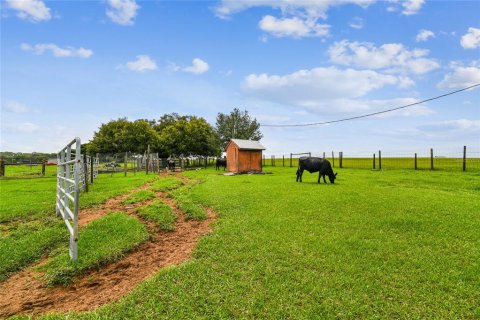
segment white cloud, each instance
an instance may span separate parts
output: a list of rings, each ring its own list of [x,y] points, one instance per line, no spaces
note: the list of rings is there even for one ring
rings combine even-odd
[[[352,20],[349,24],[350,27],[356,29],[362,29],[364,27],[364,23],[363,19],[359,17],[356,17],[352,19]]]
[[[428,40],[428,38],[433,37],[431,38],[435,37],[435,35],[432,31],[423,29],[421,29],[417,35],[416,37],[416,41],[419,42],[423,42]]]
[[[365,8],[376,0],[323,0],[319,1],[303,0],[298,0],[294,1],[288,0],[252,0],[248,1],[228,0],[223,0],[214,10],[217,16],[225,19],[236,13],[246,10],[253,7],[270,7],[281,10],[281,17],[274,17],[270,15],[265,15],[259,23],[259,27],[264,31],[272,34],[277,37],[295,37],[295,38],[316,36],[317,37],[328,36],[330,25],[317,23],[318,19],[327,19],[327,12],[330,7],[348,4],[356,4]]]
[[[420,130],[425,131],[442,131],[440,132],[449,131],[459,131],[476,132],[480,131],[480,120],[459,119],[457,120],[453,120],[437,122],[425,125],[419,127]]]
[[[402,14],[407,15],[413,15],[418,13],[425,2],[425,0],[406,0],[401,2],[403,9]]]
[[[17,11],[17,16],[22,19],[34,22],[49,21],[52,17],[50,13],[50,9],[46,6],[44,2],[40,0],[8,0],[6,1],[8,8]]]
[[[476,28],[470,27],[465,35],[462,36],[460,42],[462,47],[466,49],[474,49],[480,47],[480,29]]]
[[[134,19],[137,14],[137,12],[140,7],[134,0],[107,0],[107,5],[108,5],[107,9],[106,14],[113,22],[122,25],[134,25]]]
[[[121,67],[125,67],[132,71],[138,72],[142,72],[156,70],[157,68],[156,62],[147,55],[137,55],[136,57],[137,59],[133,61],[127,62],[125,66],[121,66]]]
[[[198,75],[204,73],[208,71],[210,67],[209,67],[208,63],[199,58],[194,58],[192,62],[192,65],[183,67],[179,66],[174,63],[171,63],[169,67],[171,70],[176,72],[179,71],[190,73]]]
[[[24,104],[16,101],[10,100],[7,100],[3,106],[3,109],[15,113],[25,113],[30,111],[28,107]]]
[[[318,1],[306,0],[298,0],[294,1],[290,0],[251,0],[247,1],[229,0],[222,0],[218,6],[214,8],[216,15],[221,18],[227,18],[234,14],[248,9],[254,7],[272,7],[276,9],[280,9],[284,14],[297,14],[310,17],[311,18],[319,18],[326,19],[326,13],[330,7],[347,4],[356,4],[360,6],[365,7],[376,1],[374,0],[345,0],[341,1],[335,0],[322,0]]]
[[[441,82],[440,81],[437,85],[438,88],[447,89],[458,89],[471,86],[480,83],[480,60],[469,63],[471,64],[466,66],[460,63],[452,63],[450,66],[451,72],[445,75]]]
[[[289,18],[284,18],[278,19],[270,15],[265,15],[259,23],[260,29],[273,35],[277,37],[291,37],[298,38],[310,36],[317,37],[327,36],[329,34],[329,30],[330,26],[326,24],[319,24],[312,20],[303,20],[297,17]]]
[[[6,132],[17,133],[32,133],[36,132],[41,128],[37,125],[29,122],[25,122],[23,123],[10,124],[10,123],[1,126],[4,127]]]
[[[328,50],[329,57],[332,62],[343,65],[374,69],[386,69],[390,72],[402,72],[418,74],[423,74],[431,71],[439,67],[439,63],[432,59],[424,58],[429,54],[429,50],[421,49],[408,50],[401,44],[395,43],[384,44],[378,48],[371,43],[365,42],[351,42],[347,40],[343,40],[333,44]]]
[[[46,51],[50,51],[55,57],[69,57],[88,58],[93,55],[93,51],[89,49],[86,49],[82,47],[78,49],[71,47],[61,48],[54,44],[37,44],[33,46],[28,44],[24,43],[19,47],[24,51],[31,51],[38,55],[45,53]]]

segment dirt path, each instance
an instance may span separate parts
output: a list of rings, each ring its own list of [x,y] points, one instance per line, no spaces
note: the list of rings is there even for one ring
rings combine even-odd
[[[158,196],[167,204],[173,208],[178,217],[175,230],[171,232],[165,232],[159,231],[153,235],[151,239],[138,247],[122,259],[74,280],[73,284],[65,288],[61,287],[48,288],[38,279],[39,273],[33,271],[34,266],[16,274],[0,284],[0,318],[5,318],[17,314],[23,314],[36,315],[51,312],[82,311],[94,309],[106,303],[117,300],[128,293],[140,283],[152,275],[161,268],[180,263],[190,258],[193,250],[201,235],[211,231],[211,223],[215,218],[215,214],[207,208],[207,219],[202,221],[185,220],[183,214],[165,194],[159,192]],[[103,206],[97,209],[99,212],[92,211],[84,214],[87,218],[80,219],[81,223],[85,224],[112,210],[119,210],[120,202],[130,193],[111,199]],[[123,208],[119,211],[132,212],[134,208]]]

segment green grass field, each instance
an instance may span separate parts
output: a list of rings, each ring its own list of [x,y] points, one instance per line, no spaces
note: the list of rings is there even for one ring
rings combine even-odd
[[[93,312],[50,315],[45,319],[65,318],[96,319],[220,318],[363,319],[367,318],[398,319],[436,318],[443,319],[478,319],[480,313],[480,172],[389,170],[380,171],[341,169],[335,184],[316,184],[317,175],[304,174],[303,183],[295,183],[295,168],[269,167],[271,174],[255,175],[223,176],[211,169],[185,172],[187,176],[200,180],[201,184],[180,188],[171,192],[175,199],[185,197],[189,203],[213,208],[218,214],[214,232],[202,238],[195,251],[193,259],[178,266],[163,270],[118,302],[109,304]]]
[[[80,253],[77,262],[70,259],[67,247],[63,247],[60,252],[48,261],[46,265],[43,266],[38,270],[45,271],[45,279],[47,283],[51,285],[66,284],[70,283],[73,277],[112,261],[118,260],[127,252],[142,242],[148,239],[149,234],[145,226],[135,218],[120,212],[113,212],[89,224],[79,232],[78,249]]]
[[[62,220],[57,218],[55,212],[55,192],[56,178],[43,178],[37,179],[0,180],[0,192],[1,196],[0,207],[0,281],[4,280],[10,274],[32,263],[68,239],[66,227]],[[112,197],[122,194],[147,182],[156,180],[157,176],[138,173],[136,175],[130,174],[125,178],[123,174],[109,175],[100,175],[90,187],[90,193],[81,193],[81,208],[92,207],[102,203]]]

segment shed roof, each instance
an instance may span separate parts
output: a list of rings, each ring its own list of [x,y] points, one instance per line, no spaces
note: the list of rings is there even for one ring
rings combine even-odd
[[[231,139],[227,146],[232,142],[236,144],[240,150],[264,150],[267,149],[263,146],[257,141],[249,140],[235,139]]]

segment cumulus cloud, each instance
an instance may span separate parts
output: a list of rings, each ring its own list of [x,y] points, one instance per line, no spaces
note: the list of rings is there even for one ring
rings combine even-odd
[[[7,6],[9,8],[16,11],[19,18],[33,22],[37,22],[46,21],[50,20],[52,17],[50,13],[50,9],[46,6],[44,2],[40,0],[6,0]]]
[[[14,113],[25,113],[30,111],[28,107],[24,104],[16,101],[10,100],[7,100],[3,106],[3,109]]]
[[[457,131],[476,132],[480,132],[480,120],[459,119],[457,120],[453,120],[437,122],[425,125],[418,127],[421,131],[437,131],[441,132],[450,131]]]
[[[425,2],[425,0],[406,0],[401,2],[402,8],[403,6],[402,14],[407,15],[413,15],[418,13],[424,4]]]
[[[458,89],[468,87],[480,83],[480,60],[471,62],[467,67],[461,63],[451,63],[450,68],[451,72],[447,73],[441,81],[437,85],[438,88],[445,89]]]
[[[36,132],[41,128],[37,125],[29,122],[26,122],[22,123],[9,123],[2,126],[4,127],[6,132],[17,133],[32,133]]]
[[[396,43],[383,44],[378,48],[371,43],[365,42],[351,42],[347,40],[343,40],[333,44],[328,50],[329,57],[332,62],[343,65],[374,69],[385,69],[389,72],[400,72],[418,74],[424,74],[436,69],[440,66],[438,62],[433,59],[426,58],[430,51],[423,49],[408,50],[402,44]]]
[[[173,63],[169,66],[172,71],[180,71],[194,74],[198,75],[204,73],[208,71],[210,67],[209,67],[208,63],[199,58],[194,58],[192,62],[192,65],[183,67],[177,65]]]
[[[106,15],[115,23],[122,25],[134,25],[134,19],[137,14],[137,12],[140,7],[134,0],[107,0],[107,6]]]
[[[427,41],[431,36],[431,38],[435,37],[435,35],[432,31],[423,29],[421,29],[417,35],[416,37],[416,41],[418,42],[422,42]]]
[[[249,1],[223,0],[214,10],[217,16],[225,19],[236,13],[255,7],[270,7],[280,10],[282,17],[276,17],[269,15],[264,16],[259,23],[260,29],[277,37],[293,37],[297,38],[304,37],[321,37],[329,35],[329,25],[318,23],[318,19],[327,19],[327,12],[330,7],[348,4],[356,4],[365,7],[374,2],[374,0],[345,0],[341,1],[335,0],[324,0],[320,1],[302,0],[293,1],[289,0],[253,0]]]
[[[136,60],[132,61],[126,63],[125,66],[120,66],[120,68],[126,67],[127,68],[132,71],[138,72],[142,72],[156,70],[157,66],[156,62],[147,55],[136,55]]]
[[[362,18],[356,17],[352,19],[352,20],[349,24],[350,27],[354,29],[358,29],[358,30],[363,28],[364,24],[364,22]]]
[[[476,28],[470,27],[465,35],[462,36],[460,42],[462,47],[466,49],[474,49],[480,47],[480,29]]]
[[[38,55],[44,54],[45,52],[49,51],[56,57],[69,57],[88,58],[93,55],[93,51],[89,49],[86,49],[82,47],[78,49],[71,47],[62,48],[52,43],[48,44],[37,44],[33,46],[28,44],[24,43],[19,47],[24,51],[30,51]]]
[[[270,15],[268,15],[263,17],[259,24],[260,29],[273,35],[277,37],[292,37],[297,38],[313,36],[314,37],[320,37],[328,35],[330,26],[326,24],[319,24],[312,20],[303,20],[297,17],[289,18],[282,18],[278,19]]]

